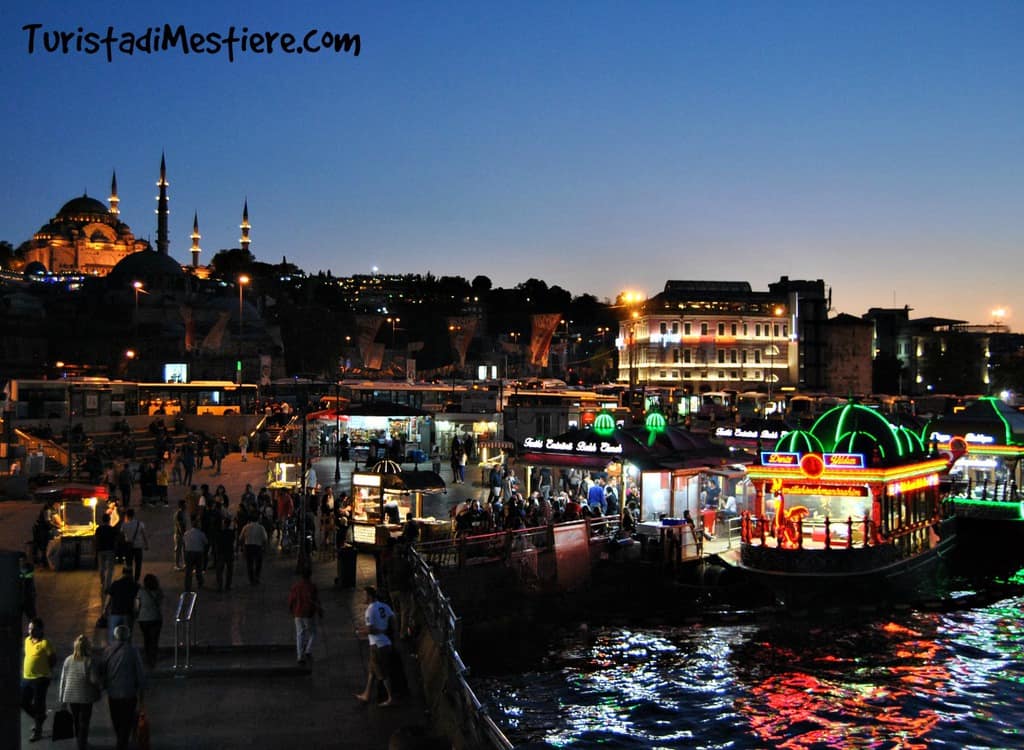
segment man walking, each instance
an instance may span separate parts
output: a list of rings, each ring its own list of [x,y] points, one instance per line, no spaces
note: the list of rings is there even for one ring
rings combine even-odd
[[[126,461],[122,466],[117,476],[117,483],[125,509],[131,506],[131,496],[132,488],[134,484],[134,479],[129,465]]]
[[[323,611],[316,586],[311,582],[311,571],[307,568],[303,568],[300,579],[292,587],[289,594],[288,605],[295,622],[297,658],[298,665],[305,666],[307,662],[312,660],[312,648],[316,633],[316,625],[314,616],[323,617]]]
[[[379,706],[390,706],[395,704],[390,677],[390,665],[392,649],[392,643],[388,634],[391,630],[394,613],[387,604],[378,600],[376,589],[372,585],[365,588],[367,607],[364,614],[365,626],[357,632],[368,637],[370,648],[367,683],[363,692],[353,696],[360,701],[367,704],[376,695],[376,682],[383,683],[387,697]]]
[[[261,574],[263,554],[269,540],[265,527],[260,523],[259,519],[254,518],[245,525],[240,534],[240,543],[243,547],[246,563],[246,568],[250,584],[259,584]]]
[[[128,626],[120,625],[115,629],[113,639],[102,656],[97,670],[103,677],[103,686],[108,696],[108,705],[117,743],[116,750],[127,750],[131,734],[137,723],[137,707],[141,706],[145,681],[145,674],[139,651],[129,643],[131,631]]]
[[[185,565],[185,591],[195,591],[192,587],[192,577],[195,572],[198,588],[202,588],[204,577],[206,550],[209,544],[207,537],[199,526],[199,518],[194,514],[191,519],[191,526],[183,537],[183,541]]]
[[[184,536],[187,530],[186,513],[186,501],[183,499],[178,501],[178,508],[174,514],[173,523],[174,564],[175,570],[184,570]]]
[[[39,741],[42,737],[42,729],[46,716],[46,697],[56,659],[55,649],[45,637],[43,621],[37,617],[29,623],[27,636],[24,642],[24,655],[21,685],[21,707],[35,722],[30,738],[31,742]]]
[[[129,556],[125,561],[125,566],[134,565],[134,580],[138,582],[140,578],[143,559],[143,551],[148,549],[148,538],[146,534],[145,526],[142,521],[136,518],[134,509],[128,508],[125,512],[125,520],[122,525],[122,534],[124,538],[130,545]]]
[[[108,615],[108,626],[112,640],[114,632],[119,625],[126,625],[130,634],[134,623],[135,603],[139,588],[139,584],[132,578],[132,569],[126,564],[122,570],[122,575],[110,585],[107,591],[108,598],[105,609]]]

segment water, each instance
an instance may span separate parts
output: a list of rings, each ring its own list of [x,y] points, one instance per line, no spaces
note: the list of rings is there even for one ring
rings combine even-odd
[[[603,627],[565,632],[550,644],[549,655],[531,672],[473,681],[473,686],[507,736],[520,748],[990,748],[1024,748],[1024,626],[1020,620],[1024,596],[973,608],[940,612],[914,611],[858,618],[802,619],[783,617],[738,624],[697,624],[636,629]]]

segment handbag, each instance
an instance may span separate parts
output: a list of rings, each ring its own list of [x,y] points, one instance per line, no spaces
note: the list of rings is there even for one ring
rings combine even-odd
[[[70,709],[63,708],[55,712],[53,720],[52,731],[52,741],[58,741],[73,738],[75,734],[74,720]]]
[[[145,710],[139,710],[138,719],[135,732],[135,739],[137,750],[150,750],[150,728],[147,716]]]

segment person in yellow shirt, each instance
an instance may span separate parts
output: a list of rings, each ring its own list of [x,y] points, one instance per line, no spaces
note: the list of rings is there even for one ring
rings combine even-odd
[[[30,741],[35,742],[42,739],[42,729],[46,716],[46,698],[56,657],[55,649],[45,637],[43,620],[37,617],[31,620],[28,627],[28,634],[24,643],[24,653],[23,672],[21,684],[21,706],[35,722]]]

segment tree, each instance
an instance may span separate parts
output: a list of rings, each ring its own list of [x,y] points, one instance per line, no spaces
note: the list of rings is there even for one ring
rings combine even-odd
[[[255,258],[250,251],[239,248],[220,249],[213,257],[210,264],[216,276],[225,279],[232,279],[243,273],[251,273]]]

